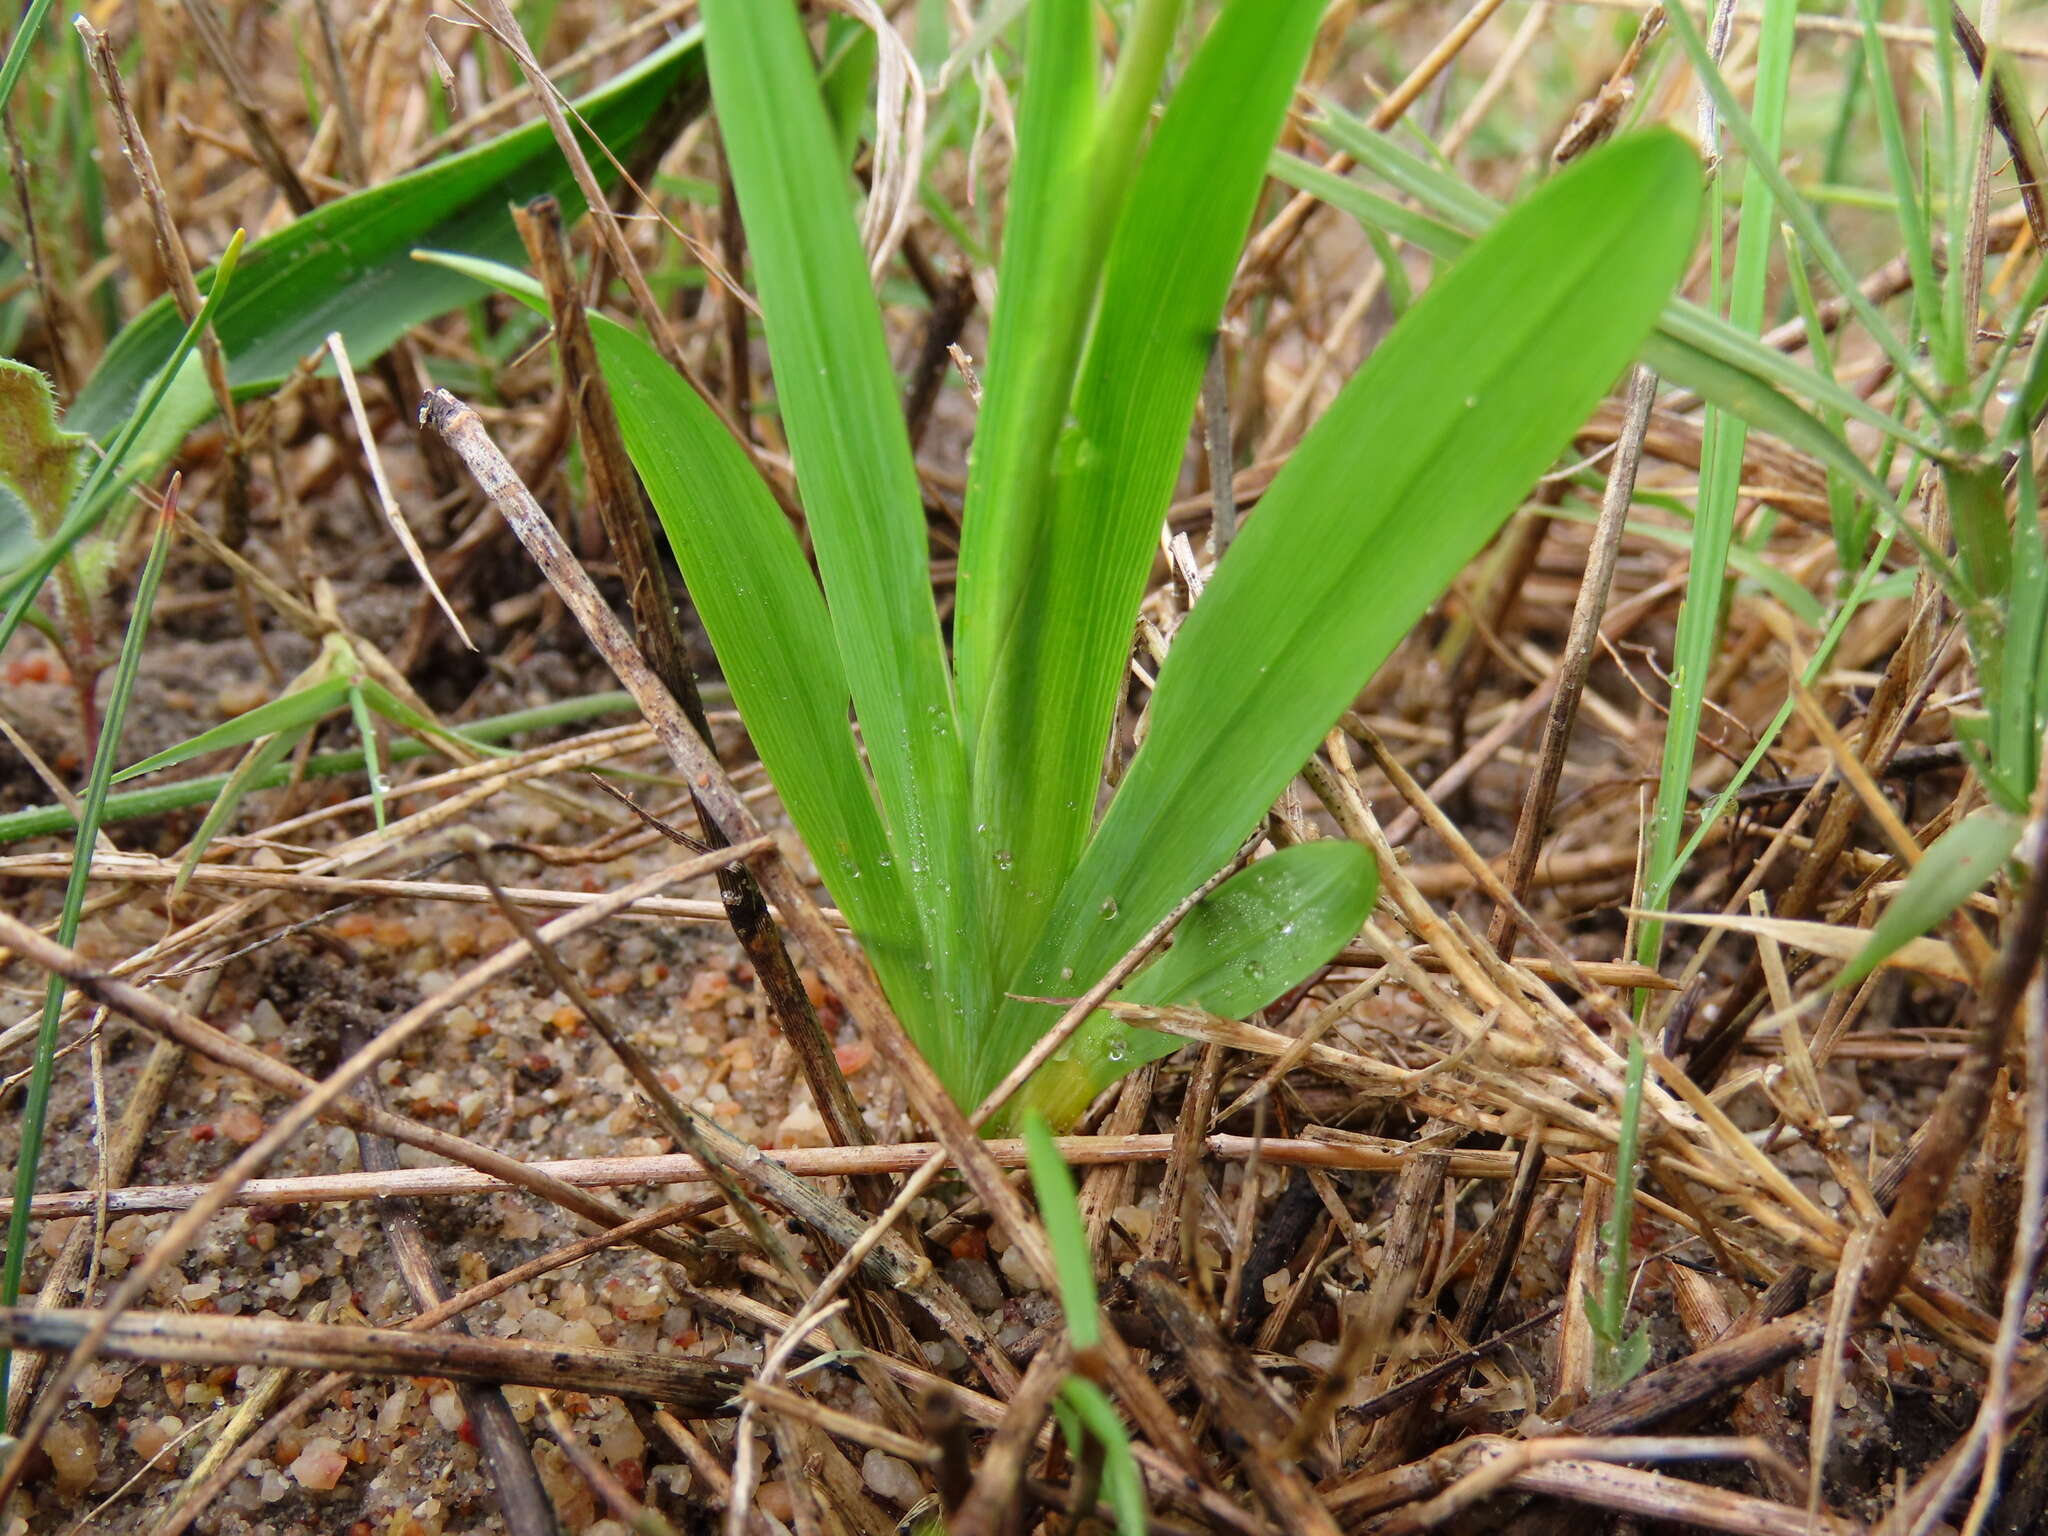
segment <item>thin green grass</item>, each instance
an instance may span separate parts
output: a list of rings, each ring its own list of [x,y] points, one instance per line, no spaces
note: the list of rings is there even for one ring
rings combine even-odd
[[[125,722],[149,629],[150,617],[170,546],[177,489],[174,483],[152,538],[149,555],[141,573],[81,807],[71,870],[57,927],[57,942],[68,947],[75,942],[90,880],[91,866]],[[48,983],[20,1120],[20,1143],[9,1215],[4,1262],[0,1260],[0,1307],[17,1303],[26,1256],[30,1212],[45,1132],[66,982],[53,973]],[[12,1353],[0,1348],[0,1401],[5,1398]]]

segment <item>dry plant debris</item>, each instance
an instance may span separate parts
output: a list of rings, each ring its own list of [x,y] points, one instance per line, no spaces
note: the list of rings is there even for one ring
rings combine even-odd
[[[210,344],[199,384],[226,409],[177,448],[176,540],[120,751],[124,764],[266,707],[335,646],[431,726],[516,719],[509,750],[416,751],[378,723],[367,781],[353,712],[314,722],[184,875],[209,790],[132,806],[102,829],[76,943],[54,939],[74,844],[30,811],[77,804],[152,517],[110,522],[51,633],[25,628],[0,652],[0,1057],[10,1158],[47,975],[69,978],[21,1305],[0,1310],[11,1366],[0,1531],[441,1532],[1056,1532],[1114,1525],[1104,1464],[1055,1430],[1069,1372],[1115,1403],[1161,1532],[2038,1531],[2048,1519],[2042,1224],[2048,1220],[2048,851],[2041,806],[1944,921],[1844,988],[1833,983],[1932,844],[1987,804],[1958,720],[1985,701],[1967,622],[1902,537],[1810,669],[1842,589],[1839,467],[1759,430],[1733,459],[1739,518],[1689,790],[1696,813],[1768,742],[1665,902],[1646,907],[1642,877],[1701,486],[1716,458],[1699,399],[1638,370],[1326,740],[1261,828],[1261,847],[1348,837],[1379,858],[1380,905],[1334,962],[1254,1018],[1108,1001],[1113,1015],[1186,1044],[1123,1080],[1063,1139],[1103,1308],[1102,1342],[1074,1350],[1016,1139],[980,1136],[910,1047],[790,831],[655,541],[590,349],[582,302],[637,322],[707,392],[793,514],[800,509],[749,292],[746,232],[700,93],[614,168],[573,137],[561,106],[675,39],[695,7],[249,4],[145,0],[46,31],[10,110],[4,336],[71,401],[127,317],[164,292],[195,313],[205,266],[228,246],[530,119],[579,146],[558,187],[603,190],[616,216],[519,215],[555,328],[498,299],[414,327],[342,384],[310,367],[239,400]],[[912,431],[942,612],[950,602],[1017,85],[1014,56],[977,29],[1005,7],[856,2],[811,18],[840,65],[881,25],[882,122],[846,106]],[[1501,195],[1627,121],[1693,124],[1698,94],[1669,39],[1631,3],[1332,4],[1282,148],[1335,177],[1356,163],[1321,104],[1427,134],[1465,185]],[[1133,651],[1110,772],[1127,763],[1176,628],[1294,444],[1429,273],[1427,259],[1275,181],[1246,249]],[[1862,302],[1902,314],[1918,278],[1897,230],[1850,195],[1884,183],[1874,127],[1839,99],[1863,46],[1856,14],[1797,17],[1788,143],[1843,125],[1829,172]],[[2039,270],[2038,152],[2023,108],[2048,38],[2023,10],[1985,117],[1983,197],[1950,220],[1987,325]],[[1848,296],[1771,269],[1765,348],[1816,361],[1876,411],[1904,411],[1905,388]],[[1638,1017],[1645,1077],[1624,1295],[1648,1369],[1609,1380],[1592,1318]],[[1994,67],[1968,19],[1936,12],[1876,28],[1903,97],[1932,113],[1941,68]],[[1706,35],[1740,96],[1763,71],[1760,18],[1722,5]],[[1914,530],[1940,544],[1948,501],[1903,455],[1891,472]],[[1120,970],[1066,1011],[1069,1032],[1111,994]]]

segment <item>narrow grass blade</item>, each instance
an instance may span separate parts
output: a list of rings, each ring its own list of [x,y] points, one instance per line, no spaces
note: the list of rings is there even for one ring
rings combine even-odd
[[[1694,522],[1688,588],[1679,613],[1661,769],[1646,861],[1646,904],[1667,906],[1687,809],[1697,733],[1704,708],[1704,689],[1718,645],[1727,565],[1747,443],[1747,423],[1742,417],[1711,408],[1705,419],[1698,507]],[[1743,141],[1748,153],[1728,305],[1729,325],[1746,336],[1760,330],[1771,250],[1777,235],[1773,191],[1765,172],[1779,153],[1797,10],[1793,0],[1769,0],[1759,46],[1755,119]],[[1661,942],[1661,929],[1653,922],[1640,930],[1638,958],[1654,966]]]
[[[1127,195],[1107,253],[1098,308],[1052,467],[1049,507],[970,505],[969,517],[1026,519],[1008,576],[1014,595],[1009,627],[996,638],[995,669],[976,736],[973,820],[987,847],[1010,850],[1008,865],[984,862],[998,975],[1006,975],[1027,955],[1060,884],[1075,865],[1092,826],[1103,754],[1125,670],[1131,623],[1149,575],[1161,519],[1173,493],[1212,340],[1265,175],[1266,162],[1316,33],[1321,7],[1310,0],[1237,0],[1215,21],[1175,90]]]
[[[1007,192],[1005,222],[984,378],[984,399],[975,426],[958,569],[955,663],[962,710],[971,753],[978,755],[983,706],[995,668],[998,639],[1017,600],[1022,566],[1034,528],[1050,513],[1052,462],[1094,293],[1085,208],[1076,205],[1098,116],[1096,76],[1098,63],[1092,0],[1038,0],[1028,10],[1016,156]]]
[[[126,715],[133,693],[154,603],[170,547],[176,491],[174,484],[154,533],[151,549],[140,576],[81,808],[72,865],[56,934],[59,943],[68,947],[76,942],[101,820],[107,801]],[[54,974],[48,982],[19,1124],[19,1147],[9,1215],[4,1261],[0,1261],[0,1305],[11,1306],[18,1300],[26,1254],[29,1219],[45,1129],[66,983]],[[0,1401],[5,1399],[10,1355],[0,1350]]]
[[[968,773],[930,580],[923,504],[876,304],[802,27],[789,0],[706,0],[703,10],[715,105],[748,238],[779,403],[835,635],[896,858],[923,931],[938,1017],[956,1031],[972,1031],[987,1015],[993,991],[976,875],[970,864]],[[965,1040],[935,1058],[965,1056]]]
[[[322,206],[252,245],[243,256],[244,280],[217,316],[216,331],[237,393],[272,389],[337,330],[360,365],[375,359],[405,331],[478,298],[480,289],[459,273],[417,267],[409,259],[414,248],[430,247],[510,259],[522,249],[507,206],[547,193],[559,198],[569,219],[582,210],[581,196],[546,124],[534,123],[400,177]],[[69,425],[105,443],[132,415],[145,387],[172,354],[182,326],[168,296],[137,315],[117,336],[73,406]],[[586,123],[623,159],[676,93],[702,92],[704,61],[695,32],[676,39],[577,105]],[[135,457],[133,472],[142,474],[211,414],[215,403],[196,364],[177,376],[177,389]],[[612,176],[609,158],[591,155],[600,179]]]
[[[215,836],[224,828],[231,825],[241,802],[266,775],[281,767],[312,728],[310,725],[284,729],[260,740],[240,759],[188,844],[178,872],[169,890],[173,902],[182,892]]]
[[[150,772],[175,765],[207,753],[245,744],[284,731],[302,732],[345,705],[350,684],[339,676],[326,678],[290,692],[161,751],[115,774],[113,782],[121,783]]]
[[[1191,888],[1224,863],[1370,675],[1508,513],[1636,352],[1682,271],[1696,231],[1699,171],[1691,149],[1673,134],[1657,132],[1615,142],[1566,170],[1506,217],[1430,287],[1296,449],[1179,632],[1153,696],[1150,731],[1015,992],[1047,996],[1064,972],[1098,974]],[[1015,1051],[1034,1032],[1031,1004],[1005,1010],[1003,1049]]]
[[[1872,930],[1862,948],[1834,980],[1837,989],[1860,983],[1908,942],[1927,934],[1999,873],[2016,846],[2024,825],[2018,817],[1987,809],[1964,818],[1929,846]]]
[[[1092,1256],[1078,1205],[1078,1192],[1071,1172],[1058,1151],[1053,1134],[1042,1115],[1030,1114],[1023,1123],[1027,1162],[1057,1273],[1061,1303],[1075,1352],[1096,1348],[1101,1342],[1099,1300],[1094,1280]]]
[[[231,287],[244,236],[238,229],[214,270],[208,295],[105,452],[75,494],[61,526],[28,561],[0,579],[0,597],[7,605],[0,617],[0,651],[5,648],[48,576],[102,517],[112,493],[136,472],[127,462],[132,447],[165,398]],[[67,419],[67,427],[77,428],[76,419]]]
[[[608,318],[591,315],[593,338],[633,461],[663,527],[747,729],[823,880],[849,920],[914,1038],[930,1042],[936,1025],[924,972],[924,944],[849,726],[850,691],[825,602],[788,520],[717,416],[646,342]],[[493,264],[437,255],[427,259],[451,262],[545,314],[546,299],[532,278]]]
[[[1943,418],[1936,395],[1922,374],[1914,349],[1894,331],[1863,292],[1857,278],[1808,205],[1785,178],[1774,155],[1712,61],[1690,15],[1680,5],[1665,12],[1670,31],[1688,55],[1704,89],[1713,96],[1723,124],[1742,147],[1748,166],[1768,189],[1779,210],[1848,303],[1874,342],[1883,350],[1908,388],[1931,408],[1938,425]]]
[[[1934,329],[1942,313],[1942,288],[1936,272],[1932,241],[1920,195],[1920,184],[1912,166],[1886,44],[1878,32],[1879,16],[1876,0],[1856,0],[1862,27],[1862,53],[1873,89],[1869,93],[1878,122],[1885,160],[1896,198],[1894,213],[1919,312],[1925,324]],[[1944,357],[1944,371],[1952,361]]]

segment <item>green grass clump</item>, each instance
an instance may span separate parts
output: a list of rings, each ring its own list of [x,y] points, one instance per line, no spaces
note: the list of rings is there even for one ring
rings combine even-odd
[[[1645,341],[1692,251],[1699,197],[1696,157],[1677,136],[1655,131],[1614,144],[1549,182],[1444,270],[1297,449],[1181,627],[1152,697],[1145,740],[1101,815],[1102,761],[1124,679],[1129,639],[1235,265],[1321,8],[1309,0],[1227,4],[1187,59],[1156,123],[1152,111],[1181,10],[1172,0],[1137,5],[1105,93],[1089,0],[1038,0],[1024,20],[1025,87],[964,523],[951,658],[930,591],[923,507],[846,175],[798,16],[786,1],[709,0],[704,10],[709,67],[818,575],[763,482],[710,410],[636,337],[607,323],[596,334],[626,436],[764,764],[906,1024],[957,1097],[974,1103],[1025,1053],[1053,1016],[1039,999],[1076,996],[1237,852],[1333,721],[1506,515]],[[1126,996],[1240,1015],[1276,998],[1352,936],[1374,900],[1376,871],[1364,849],[1334,843],[1282,849],[1217,888],[1172,951],[1132,981]],[[1055,1124],[1071,1121],[1099,1089],[1174,1043],[1097,1017],[1040,1073],[1024,1096]]]

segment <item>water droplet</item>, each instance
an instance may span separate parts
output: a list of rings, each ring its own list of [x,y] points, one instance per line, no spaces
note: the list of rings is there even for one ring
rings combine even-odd
[[[1470,395],[1465,398],[1464,404],[1466,409],[1475,409],[1479,404],[1477,395]]]
[[[1248,959],[1243,966],[1243,973],[1247,980],[1256,982],[1262,980],[1265,974],[1265,965],[1257,959]]]
[[[1100,915],[1105,920],[1110,920],[1116,918],[1118,911],[1118,906],[1114,897],[1109,897],[1104,900],[1100,908]]]
[[[1071,981],[1075,973],[1074,968],[1070,966],[1061,967],[1060,976],[1061,981]]]
[[[1104,1050],[1105,1059],[1112,1064],[1121,1064],[1128,1056],[1128,1047],[1126,1041],[1119,1036],[1111,1038],[1106,1044]]]
[[[1280,933],[1282,937],[1291,936],[1296,930],[1296,922],[1289,921],[1280,928]]]
[[[1014,855],[1008,850],[998,850],[994,855],[994,860],[998,868],[1006,872],[1012,868],[1014,863]]]

